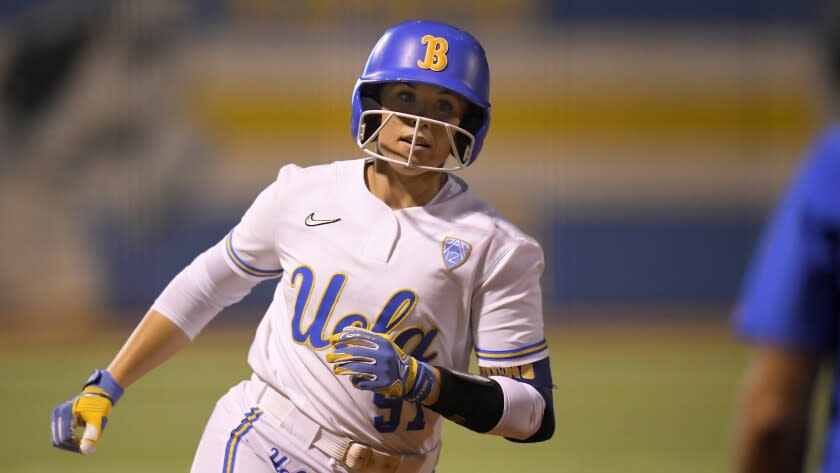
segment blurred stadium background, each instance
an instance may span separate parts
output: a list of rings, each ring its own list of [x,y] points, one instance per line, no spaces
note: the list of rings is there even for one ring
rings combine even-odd
[[[492,73],[493,125],[480,161],[463,174],[479,193],[541,241],[546,251],[545,299],[555,377],[558,432],[549,443],[522,446],[448,427],[440,472],[706,472],[728,470],[737,386],[747,350],[730,337],[727,326],[743,273],[762,223],[828,108],[813,35],[816,1],[498,0],[400,2],[319,0],[307,2],[259,0],[125,1],[3,0],[0,9],[0,244],[5,250],[0,272],[0,414],[8,426],[0,437],[1,471],[186,471],[214,400],[247,372],[246,347],[273,287],[261,286],[239,306],[228,310],[195,344],[133,387],[115,413],[100,453],[87,459],[50,449],[46,420],[53,405],[71,395],[93,367],[104,367],[166,282],[198,253],[221,238],[284,163],[312,164],[359,156],[349,133],[349,94],[375,39],[391,24],[414,17],[447,21],[473,32],[486,47]]]

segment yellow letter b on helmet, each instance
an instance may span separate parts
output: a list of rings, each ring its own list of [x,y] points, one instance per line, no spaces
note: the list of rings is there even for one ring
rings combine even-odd
[[[417,64],[420,68],[435,71],[440,71],[446,68],[447,62],[446,52],[448,51],[448,43],[443,37],[435,37],[431,35],[426,35],[421,38],[421,43],[427,45],[426,54],[424,60],[418,60]]]

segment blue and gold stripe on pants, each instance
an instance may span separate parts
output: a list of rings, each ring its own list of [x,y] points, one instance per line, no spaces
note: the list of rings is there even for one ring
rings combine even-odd
[[[260,418],[264,412],[257,408],[251,408],[237,428],[233,429],[226,445],[224,461],[222,473],[233,473],[234,471],[237,450],[240,443],[243,438],[251,429],[256,421]]]

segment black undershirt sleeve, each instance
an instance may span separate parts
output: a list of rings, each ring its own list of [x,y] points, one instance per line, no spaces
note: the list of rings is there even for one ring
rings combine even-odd
[[[496,427],[504,412],[504,395],[501,387],[496,381],[484,376],[453,371],[443,367],[437,366],[441,376],[439,397],[436,403],[425,407],[475,432],[485,433]],[[533,363],[513,368],[493,370],[489,368],[488,373],[499,371],[498,375],[505,375],[520,382],[528,384],[535,388],[546,401],[544,415],[539,429],[527,439],[506,438],[512,442],[529,443],[547,440],[553,436],[555,424],[552,396],[553,385],[548,357]]]
[[[503,414],[504,408],[504,397],[501,386],[492,379],[477,375],[457,372],[438,366],[440,374],[440,392],[436,404],[425,406],[450,420],[478,433],[486,433],[497,425]]]

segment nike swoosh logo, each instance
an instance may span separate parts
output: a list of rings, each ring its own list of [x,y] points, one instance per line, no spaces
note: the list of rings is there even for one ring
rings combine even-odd
[[[326,220],[320,220],[314,218],[314,212],[308,215],[305,220],[305,225],[310,227],[334,223],[341,221],[341,218]]]

